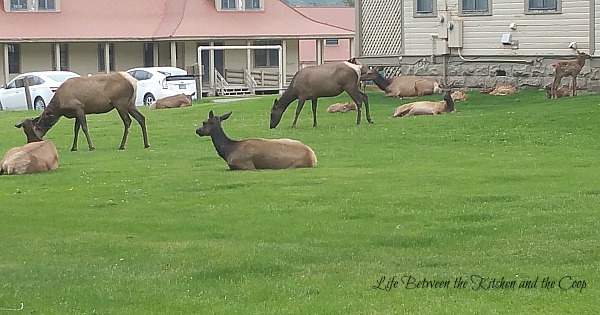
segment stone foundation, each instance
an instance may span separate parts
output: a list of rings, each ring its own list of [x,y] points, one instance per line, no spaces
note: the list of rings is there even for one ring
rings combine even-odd
[[[543,89],[551,85],[554,78],[550,65],[554,60],[543,60],[533,65],[529,64],[509,63],[466,62],[459,59],[448,62],[446,70],[447,82],[450,87],[478,90],[494,86],[496,84],[512,84],[519,89],[530,88]],[[392,77],[398,75],[414,75],[432,77],[442,81],[444,66],[440,63],[433,63],[421,61],[413,64],[390,67],[384,67],[385,77]],[[591,92],[600,92],[600,60],[587,60],[585,65],[577,79],[578,90],[587,90]],[[571,85],[571,78],[567,77],[562,80],[562,85]]]

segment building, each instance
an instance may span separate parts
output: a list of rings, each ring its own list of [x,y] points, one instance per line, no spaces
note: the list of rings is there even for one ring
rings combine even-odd
[[[586,63],[578,81],[579,88],[595,90],[600,89],[600,63],[597,59],[596,43],[600,34],[600,2],[593,0],[462,0],[357,0],[356,5],[357,56],[368,65],[385,65],[388,75],[401,73],[434,76],[441,78],[450,85],[471,88],[489,87],[497,83],[512,83],[520,87],[544,87],[554,79],[549,64],[560,59],[574,59],[576,55],[575,48],[592,56]]]
[[[132,0],[124,1],[114,0],[92,1],[68,0],[3,0],[3,8],[0,13],[0,82],[5,83],[17,74],[30,71],[56,69],[68,70],[83,74],[105,72],[143,66],[174,66],[191,70],[200,60],[202,79],[213,90],[220,74],[226,79],[243,81],[244,73],[250,74],[256,82],[258,89],[277,89],[278,80],[287,81],[300,67],[299,48],[301,40],[312,40],[315,44],[319,62],[323,61],[324,42],[328,39],[348,40],[348,51],[352,52],[354,34],[352,30],[310,18],[279,0]],[[248,45],[259,46],[279,46],[282,54],[273,49],[239,49]],[[198,59],[199,46],[205,47],[220,46],[233,46],[237,49],[223,49],[205,48]]]

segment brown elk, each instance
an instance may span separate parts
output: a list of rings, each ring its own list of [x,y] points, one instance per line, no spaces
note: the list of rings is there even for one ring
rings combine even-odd
[[[188,107],[192,105],[192,98],[195,94],[195,92],[190,95],[186,95],[182,93],[175,95],[170,96],[159,99],[152,103],[149,107],[149,109],[165,109],[169,108]]]
[[[454,112],[454,103],[449,89],[444,89],[443,96],[444,100],[440,101],[420,101],[408,103],[398,107],[390,118],[397,117],[411,116],[418,115],[433,115],[445,113]]]
[[[361,76],[361,81],[372,81],[382,90],[386,92],[385,96],[390,97],[413,97],[433,94],[441,92],[440,84],[436,80],[429,78],[417,76],[398,76],[388,79],[384,78],[379,72],[381,68],[377,67],[369,70]]]
[[[17,125],[22,126],[26,134],[28,143],[22,146],[12,148],[7,151],[0,162],[0,175],[5,174],[9,175],[14,174],[29,174],[42,172],[58,168],[58,154],[55,145],[50,141],[41,140],[34,131],[33,123],[31,119],[27,119]]]
[[[62,116],[69,118],[75,118],[73,143],[71,151],[77,151],[77,140],[80,127],[86,136],[89,150],[95,149],[88,133],[86,114],[93,114],[106,113],[116,108],[124,125],[124,131],[119,150],[124,149],[131,122],[130,114],[140,124],[143,134],[144,148],[149,147],[145,122],[145,118],[135,106],[135,102],[137,81],[124,71],[107,74],[101,74],[88,77],[77,77],[66,80],[58,89],[46,108],[38,117],[31,119],[36,133],[41,140],[48,131]]]
[[[585,64],[585,61],[591,57],[587,54],[579,51],[577,51],[577,55],[576,59],[572,60],[566,60],[555,62],[550,65],[554,75],[554,79],[551,88],[550,98],[558,98],[557,90],[561,84],[561,80],[565,77],[571,76],[572,80],[572,95],[576,97],[577,91],[577,86],[576,79]]]
[[[270,120],[270,128],[275,128],[279,123],[284,112],[293,101],[298,100],[295,116],[291,127],[295,128],[297,120],[306,100],[312,100],[313,127],[316,127],[317,123],[316,115],[317,101],[318,97],[329,97],[336,96],[345,91],[357,105],[357,124],[361,124],[361,117],[362,113],[361,108],[364,101],[367,122],[372,123],[369,110],[368,96],[360,90],[359,81],[361,74],[366,71],[366,66],[357,64],[352,58],[350,61],[336,63],[332,63],[309,67],[301,69],[295,74],[289,86],[279,99],[275,99],[271,109]]]
[[[356,105],[352,102],[343,102],[341,103],[334,103],[327,107],[326,112],[330,113],[334,113],[338,112],[342,113],[357,109]]]
[[[203,121],[201,125],[197,127],[196,132],[199,136],[210,136],[214,146],[219,156],[225,160],[231,170],[272,169],[303,168],[316,166],[317,161],[316,157],[312,149],[301,142],[296,140],[286,139],[273,139],[251,138],[236,141],[229,138],[222,129],[221,122],[229,118],[232,112],[216,117],[211,109],[207,119]]]
[[[515,86],[511,84],[496,84],[491,87],[487,89],[482,90],[481,93],[493,95],[508,95],[517,93],[517,90]]]

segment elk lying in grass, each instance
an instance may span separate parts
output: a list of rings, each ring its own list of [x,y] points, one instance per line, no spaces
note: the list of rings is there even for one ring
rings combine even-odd
[[[95,149],[88,133],[86,114],[93,114],[106,113],[116,108],[124,125],[124,131],[119,150],[124,149],[131,122],[130,115],[137,120],[141,127],[143,135],[144,147],[149,147],[144,116],[138,110],[135,106],[135,102],[137,81],[126,72],[102,74],[87,77],[77,77],[68,79],[60,86],[44,111],[40,115],[32,120],[35,131],[40,139],[44,137],[48,130],[63,116],[67,118],[75,118],[73,143],[71,151],[77,151],[77,140],[80,126],[86,137],[89,150]]]
[[[566,97],[570,96],[571,90],[571,88],[567,85],[562,85],[562,86],[555,90],[554,93],[554,98],[559,98]],[[548,99],[553,98],[552,86],[550,86],[546,88],[546,93]]]
[[[335,103],[330,105],[326,110],[329,113],[334,113],[338,112],[342,113],[357,109],[356,105],[352,102],[344,102],[342,103]]]
[[[165,109],[169,108],[188,107],[192,105],[192,98],[195,94],[195,92],[190,95],[186,95],[182,93],[175,95],[162,98],[157,100],[150,105],[148,109]]]
[[[372,123],[369,110],[368,96],[359,89],[361,73],[366,72],[366,66],[357,64],[353,58],[349,61],[337,63],[332,63],[309,67],[301,69],[295,74],[289,86],[279,99],[275,99],[271,109],[270,120],[270,128],[275,128],[279,123],[283,114],[290,104],[297,99],[298,103],[293,122],[291,127],[295,128],[297,120],[306,100],[312,100],[313,128],[317,126],[316,111],[318,98],[336,96],[345,91],[352,99],[357,106],[357,124],[360,124],[362,114],[361,109],[364,101],[367,122]]]
[[[236,141],[229,138],[222,129],[221,122],[229,118],[232,112],[216,117],[211,109],[207,119],[203,121],[201,125],[197,127],[196,132],[199,136],[210,136],[214,146],[219,156],[225,160],[231,170],[272,169],[303,168],[312,167],[316,165],[317,159],[312,149],[301,142],[296,140],[286,139],[273,139],[251,138]]]
[[[454,103],[449,89],[445,89],[443,93],[443,101],[420,101],[408,103],[400,106],[396,109],[394,113],[390,118],[399,117],[419,115],[433,115],[445,113],[455,112]]]
[[[586,60],[590,58],[588,54],[578,51],[577,52],[577,58],[573,60],[567,60],[555,62],[550,65],[554,75],[554,79],[551,88],[550,94],[551,98],[555,98],[559,97],[557,90],[561,84],[561,80],[565,77],[572,76],[572,95],[576,97],[577,91],[577,85],[576,80],[584,65]]]
[[[464,91],[458,90],[453,92],[452,91],[451,96],[452,100],[456,102],[457,101],[463,101],[468,99],[468,96]]]
[[[384,78],[379,72],[381,68],[372,68],[361,76],[361,81],[373,81],[379,88],[385,92],[385,96],[390,97],[413,97],[433,94],[442,92],[439,83],[434,79],[417,76],[398,76],[388,79]]]
[[[489,88],[484,90],[483,89],[481,93],[493,95],[507,95],[514,94],[518,91],[517,90],[515,86],[511,84],[497,84]]]
[[[52,170],[58,168],[58,155],[54,142],[41,140],[36,134],[31,120],[27,120],[16,125],[23,126],[26,135],[28,143],[23,146],[11,148],[9,151],[7,151],[0,162],[0,175],[4,174],[8,175],[15,174],[26,174],[37,173]]]

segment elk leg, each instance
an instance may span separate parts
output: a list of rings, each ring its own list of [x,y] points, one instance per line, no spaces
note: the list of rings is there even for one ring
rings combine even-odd
[[[305,99],[300,99],[299,98],[298,103],[296,110],[295,115],[293,122],[291,126],[291,128],[295,128],[296,126],[297,120],[302,109],[304,105]]]
[[[125,149],[125,145],[131,123],[131,119],[128,112],[126,111],[121,110],[117,109],[120,116],[123,122],[124,126],[124,131],[121,143],[119,147],[119,150],[123,150]]]
[[[78,117],[75,117],[74,128],[74,135],[73,142],[72,146],[71,151],[77,151],[78,134],[80,129],[80,122]]]
[[[576,76],[575,73],[572,77],[572,95],[575,96],[576,96],[577,92],[577,85],[576,80]]]
[[[144,148],[148,148],[149,146],[147,133],[145,121],[145,117],[134,107],[129,108],[129,114],[140,124],[142,131],[143,134]]]
[[[365,105],[365,110],[366,118],[369,123],[373,123],[373,122],[370,115],[369,105],[368,101],[368,97],[365,93],[361,92],[360,94],[361,98]]]
[[[557,98],[556,95],[556,91],[560,84],[561,78],[556,76],[555,77],[551,87],[551,99]]]
[[[80,121],[82,131],[84,132],[88,145],[89,151],[91,151],[95,149],[93,145],[90,137],[88,132],[87,123],[86,119],[85,114],[81,113],[79,114],[78,115],[78,119],[76,120]],[[75,148],[76,150],[76,145],[74,142]]]
[[[313,122],[313,127],[316,127],[317,125],[317,116],[316,112],[317,106],[317,98],[313,98],[315,99],[312,99],[312,104]]]
[[[357,106],[357,124],[361,124],[362,108],[362,98],[360,90],[356,89],[356,90],[351,92],[347,91],[346,91],[351,98],[355,103]]]

